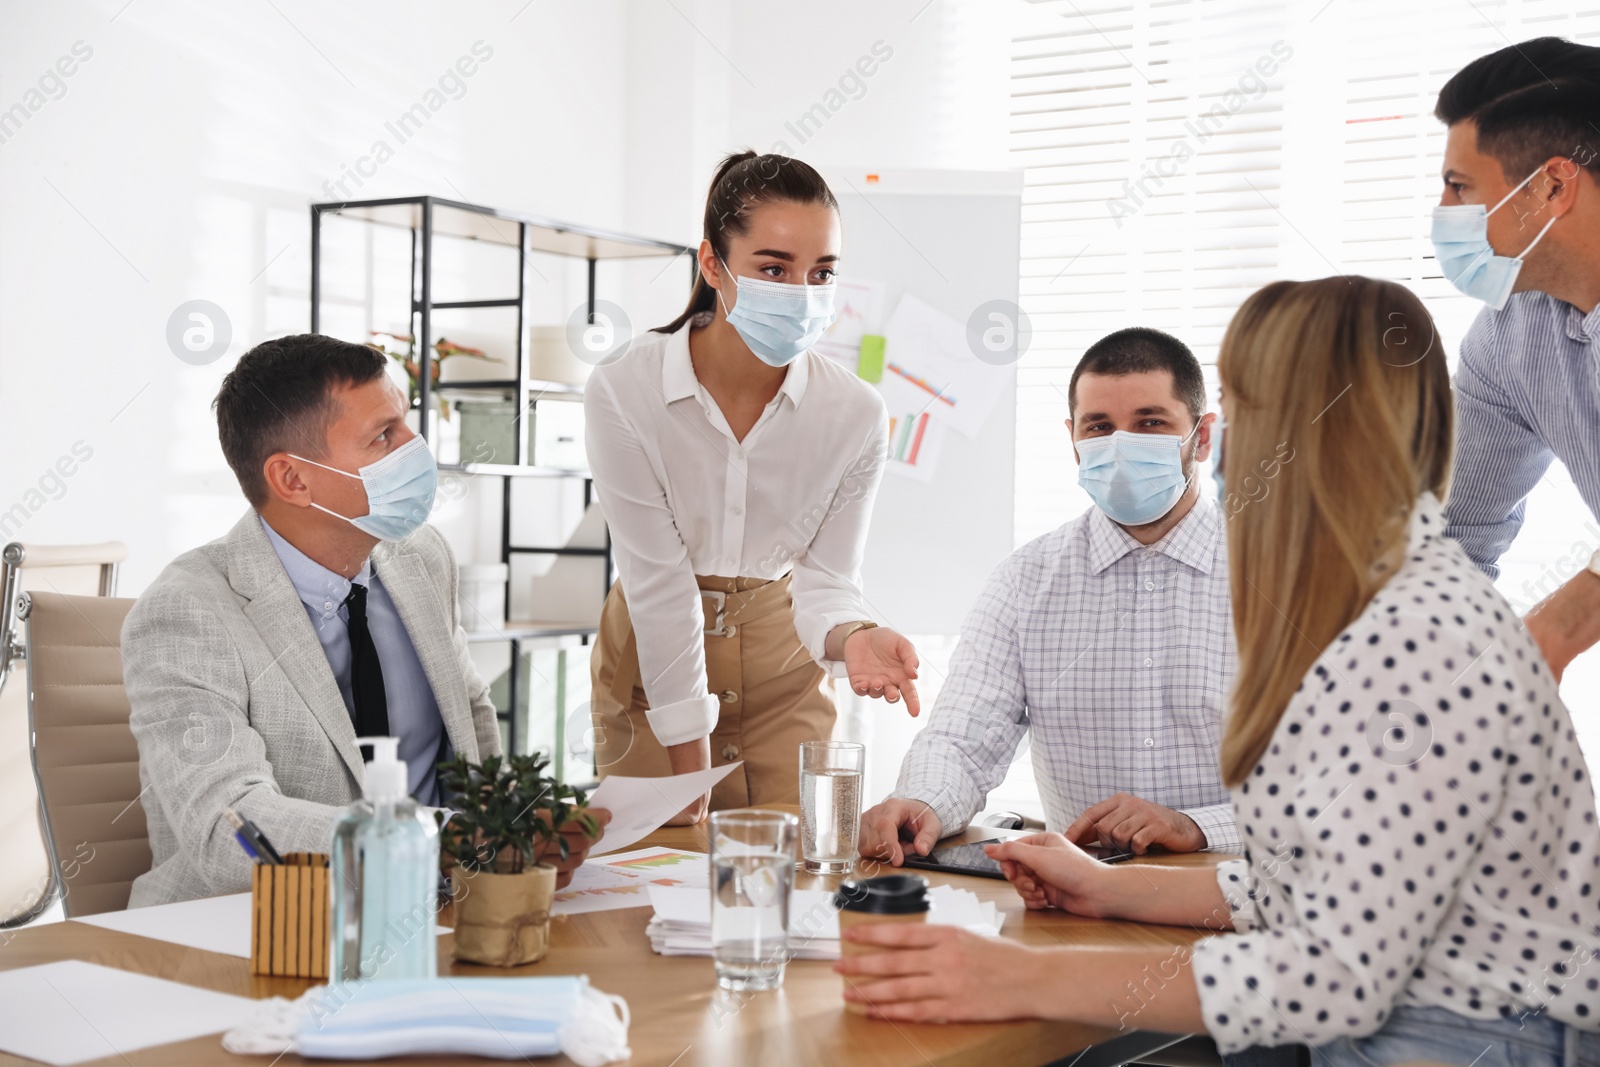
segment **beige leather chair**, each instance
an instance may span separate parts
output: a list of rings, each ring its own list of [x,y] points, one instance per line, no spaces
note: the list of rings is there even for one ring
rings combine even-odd
[[[141,796],[138,747],[129,725],[130,708],[123,685],[120,633],[133,599],[25,593],[21,613],[27,621],[27,651],[33,757],[55,883],[68,918],[126,908],[133,879],[151,869],[152,857]]]
[[[26,648],[16,611],[22,592],[36,590],[77,595],[114,596],[118,566],[127,556],[126,546],[119,542],[83,545],[43,545],[15,542],[0,549],[0,927],[23,925],[52,904],[52,866],[44,839],[40,802],[32,762],[25,670]]]

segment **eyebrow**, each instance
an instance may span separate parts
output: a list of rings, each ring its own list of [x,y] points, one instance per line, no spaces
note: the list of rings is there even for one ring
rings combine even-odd
[[[1162,406],[1148,406],[1136,409],[1133,414],[1137,416],[1160,415],[1172,415],[1172,410]],[[1110,418],[1109,414],[1104,412],[1093,412],[1080,415],[1078,420],[1090,422],[1098,421]]]
[[[775,249],[761,249],[752,253],[753,256],[774,258],[793,263],[796,257],[788,252]],[[817,263],[828,263],[835,262],[840,258],[836,255],[830,254],[818,258]]]
[[[1442,177],[1442,182],[1449,183],[1452,179],[1452,175],[1464,179],[1468,176],[1452,168],[1444,171]]]

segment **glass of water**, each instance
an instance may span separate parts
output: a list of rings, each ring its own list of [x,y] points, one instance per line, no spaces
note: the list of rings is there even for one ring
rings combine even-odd
[[[798,822],[794,816],[783,812],[746,809],[714,812],[710,816],[711,932],[714,963],[719,986],[726,990],[749,991],[774,989],[781,986],[789,953],[788,936],[791,891],[793,883]]]
[[[801,834],[803,866],[808,873],[838,874],[852,872],[856,861],[858,827],[861,811],[861,783],[864,764],[864,747],[856,742],[802,742],[800,749]]]

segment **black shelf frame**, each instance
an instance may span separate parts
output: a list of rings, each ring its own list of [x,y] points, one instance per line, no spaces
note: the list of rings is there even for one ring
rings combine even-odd
[[[602,557],[604,583],[601,598],[608,594],[616,573],[609,527],[605,527],[603,547],[514,545],[511,536],[512,485],[519,476],[582,480],[584,513],[594,503],[593,477],[587,472],[533,465],[522,418],[536,413],[540,398],[569,402],[582,396],[582,386],[533,380],[529,374],[527,272],[534,252],[587,260],[587,322],[595,321],[597,265],[600,260],[689,256],[692,285],[696,269],[692,247],[427,195],[311,204],[310,331],[320,333],[322,282],[322,221],[328,215],[411,231],[410,322],[418,367],[419,432],[427,441],[435,391],[432,381],[434,310],[516,308],[516,378],[440,383],[437,390],[511,393],[519,399],[514,462],[441,464],[441,470],[501,478],[500,561],[509,565],[504,597],[508,616],[512,600],[511,561],[514,555]],[[434,240],[441,236],[513,247],[517,249],[517,292],[515,297],[443,301],[433,299]],[[510,644],[507,709],[496,709],[499,720],[508,722],[509,750],[517,752],[520,740],[516,713],[522,688],[521,663],[523,641],[575,634],[586,645],[596,633],[593,626],[535,623],[468,635],[473,642],[504,640]],[[558,720],[554,760],[558,778],[562,772],[564,722]]]

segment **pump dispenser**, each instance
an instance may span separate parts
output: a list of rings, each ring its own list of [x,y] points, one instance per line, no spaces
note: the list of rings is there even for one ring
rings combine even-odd
[[[398,737],[359,737],[356,743],[373,746],[373,759],[364,766],[363,799],[349,806],[334,825],[331,849],[332,922],[329,981],[435,978],[438,952],[434,935],[439,869],[439,842],[433,818],[407,794],[408,766],[398,758]]]

